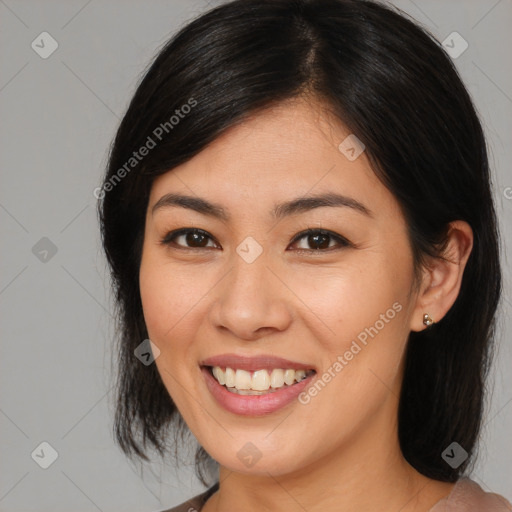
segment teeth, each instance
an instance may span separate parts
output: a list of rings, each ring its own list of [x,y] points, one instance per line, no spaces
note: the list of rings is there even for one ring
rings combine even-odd
[[[247,390],[251,389],[252,380],[251,378],[251,374],[248,372],[244,370],[237,369],[236,371],[235,384],[234,388],[235,387],[240,390]]]
[[[235,387],[235,374],[234,370],[230,368],[226,368],[225,375],[225,383],[226,387]],[[222,370],[220,367],[216,367],[221,372],[222,374]]]
[[[284,384],[284,370],[280,369],[274,369],[270,377],[270,384],[272,388],[279,388],[283,386]]]
[[[287,369],[284,373],[284,380],[285,384],[290,385],[291,385],[294,383],[295,379],[295,371],[291,369]]]
[[[254,372],[251,382],[251,389],[258,391],[265,391],[269,389],[270,385],[270,378],[268,372],[265,370],[261,370]],[[237,374],[238,372],[240,370],[237,370]]]
[[[265,391],[245,390],[239,390],[236,388],[225,388],[229,391],[235,394],[244,395],[263,395],[268,393],[272,393],[277,391],[277,389],[273,390],[273,389],[268,390],[270,391]]]
[[[224,373],[220,367],[214,367],[212,371],[214,376],[221,385],[225,385],[226,382]]]
[[[299,371],[295,371],[295,379],[298,383],[299,382],[305,378],[306,372],[303,370],[297,370]]]
[[[272,392],[277,389],[284,387],[285,385],[290,386],[298,382],[315,372],[312,370],[304,371],[306,370],[280,369],[273,369],[271,373],[264,369],[256,371],[252,373],[241,369],[234,369],[227,367],[224,372],[221,367],[216,366],[212,368],[212,374],[221,385],[224,385],[231,391],[246,395],[263,394],[266,392]]]

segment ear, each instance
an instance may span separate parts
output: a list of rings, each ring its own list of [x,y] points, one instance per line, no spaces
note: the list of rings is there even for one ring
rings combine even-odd
[[[431,259],[428,267],[424,268],[422,280],[415,307],[411,319],[410,330],[415,331],[421,331],[427,328],[423,322],[424,315],[428,313],[435,322],[439,322],[450,309],[456,300],[460,290],[464,270],[473,246],[473,232],[469,224],[463,221],[458,220],[450,223],[447,246],[443,256],[446,260],[439,258]]]

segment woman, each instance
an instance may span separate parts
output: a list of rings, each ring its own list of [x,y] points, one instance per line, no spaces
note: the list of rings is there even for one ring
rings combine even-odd
[[[189,429],[201,445],[196,458],[198,474],[208,487],[207,463],[218,462],[217,482],[203,494],[173,510],[380,511],[511,510],[509,502],[464,477],[470,466],[481,423],[484,384],[501,287],[497,228],[484,137],[475,109],[449,58],[430,35],[400,14],[375,2],[356,0],[237,0],[217,7],[184,27],[161,51],[138,88],[117,132],[99,199],[103,243],[111,269],[120,317],[120,358],[116,436],[124,452],[146,459],[148,447],[164,455],[181,440],[169,434]]]

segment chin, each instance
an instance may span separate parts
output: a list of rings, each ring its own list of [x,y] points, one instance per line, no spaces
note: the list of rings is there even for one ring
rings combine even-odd
[[[211,457],[228,470],[243,474],[251,475],[269,476],[267,475],[278,476],[288,474],[300,470],[303,466],[303,451],[304,443],[286,445],[286,450],[283,450],[284,439],[279,439],[279,448],[262,435],[260,439],[255,436],[251,442],[250,437],[236,438],[230,439],[229,444],[225,449],[219,448],[218,443],[211,451],[204,445]],[[298,459],[297,454],[302,452],[302,458]]]

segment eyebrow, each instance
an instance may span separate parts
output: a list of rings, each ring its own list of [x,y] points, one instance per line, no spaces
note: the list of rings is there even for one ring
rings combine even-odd
[[[362,203],[352,198],[334,193],[326,193],[315,195],[302,197],[275,205],[270,215],[275,219],[281,219],[287,216],[306,212],[316,208],[325,207],[347,207],[356,211],[369,217],[373,217],[373,212]],[[152,209],[152,216],[159,209],[171,207],[180,207],[192,210],[202,214],[227,222],[230,220],[230,215],[221,205],[209,202],[203,198],[172,193],[170,193],[161,197],[155,204]]]

